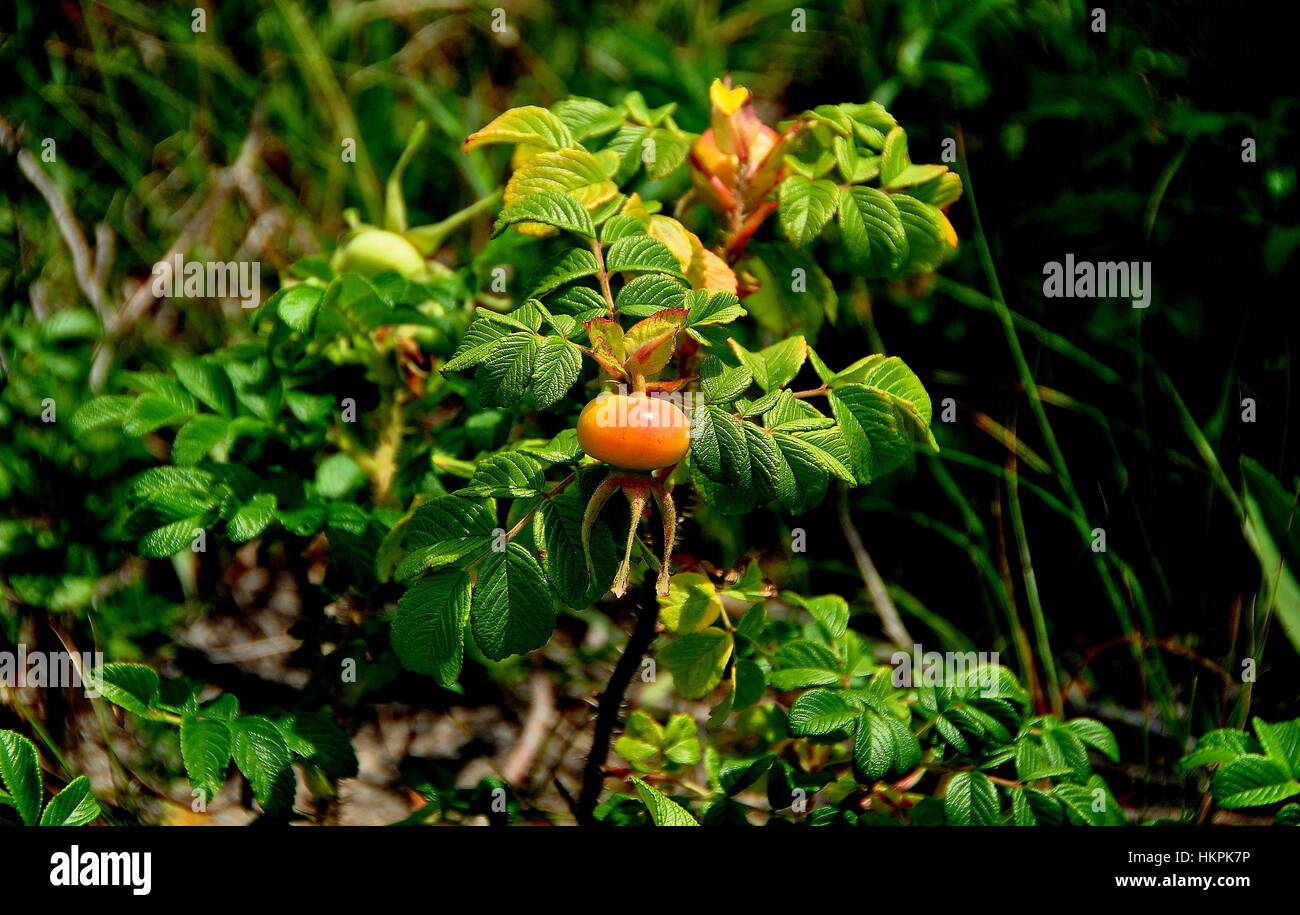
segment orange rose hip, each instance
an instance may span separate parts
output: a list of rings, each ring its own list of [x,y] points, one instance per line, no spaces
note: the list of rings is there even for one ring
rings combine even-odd
[[[602,393],[587,404],[579,417],[577,430],[579,444],[586,453],[613,466],[629,470],[652,470],[670,466],[680,461],[689,448],[689,421],[683,411],[669,400],[641,394],[626,395]]]

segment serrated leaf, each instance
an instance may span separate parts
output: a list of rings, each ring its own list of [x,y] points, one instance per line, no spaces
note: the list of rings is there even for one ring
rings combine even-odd
[[[61,826],[68,827],[81,826],[91,822],[101,816],[101,808],[91,789],[91,784],[88,778],[83,775],[75,778],[50,800],[40,820],[41,826]]]
[[[130,396],[118,395],[97,396],[81,405],[72,416],[70,423],[74,436],[80,437],[94,429],[109,425],[120,425],[133,405],[135,398]]]
[[[853,469],[860,483],[866,484],[906,463],[917,444],[936,450],[929,427],[929,399],[916,377],[907,370],[906,375],[900,373],[874,378],[875,384],[848,383],[835,387],[829,395],[832,411],[854,461]]]
[[[576,146],[573,132],[558,116],[543,108],[535,106],[524,106],[507,110],[484,127],[469,136],[462,145],[463,150],[468,151],[479,146],[498,143],[525,143],[554,149]]]
[[[945,238],[949,230],[946,219],[936,208],[905,194],[895,194],[890,196],[897,208],[907,240],[908,248],[907,256],[899,272],[906,275],[933,271],[941,264],[946,252]]]
[[[94,676],[94,686],[105,699],[139,716],[147,716],[159,699],[160,683],[158,675],[151,667],[137,663],[115,662],[104,665],[96,670]]]
[[[608,179],[600,163],[594,155],[580,147],[543,152],[532,157],[512,175],[504,191],[504,203],[509,206],[530,195],[551,191],[567,193],[581,205],[589,210],[613,198],[618,192],[617,185]]]
[[[909,253],[908,237],[899,208],[891,196],[871,187],[857,185],[841,190],[837,212],[843,243],[856,266],[870,276],[885,277],[894,275],[907,261]]]
[[[788,720],[790,732],[797,736],[817,736],[831,734],[851,727],[858,716],[857,710],[836,690],[822,689],[812,689],[800,695],[791,706]]]
[[[1119,749],[1113,733],[1102,723],[1093,719],[1085,718],[1076,718],[1066,722],[1065,726],[1079,738],[1084,744],[1097,750],[1107,757],[1113,763],[1119,763]]]
[[[290,751],[315,765],[334,778],[354,778],[358,772],[358,761],[350,739],[334,720],[319,712],[295,712],[275,722],[282,734]]]
[[[229,421],[223,417],[209,414],[200,414],[192,418],[179,429],[173,442],[171,456],[173,461],[179,465],[192,465],[201,461],[220,443],[225,439],[230,427]]]
[[[471,622],[476,642],[485,655],[494,660],[501,660],[513,654],[522,654],[542,646],[548,641],[555,626],[555,610],[552,598],[537,560],[517,543],[510,543],[504,551],[491,553],[479,564],[471,606]]]
[[[818,236],[835,213],[838,200],[838,191],[834,182],[824,179],[813,181],[801,175],[792,175],[783,181],[779,190],[779,217],[782,230],[792,243],[798,246],[806,245]]]
[[[237,766],[247,779],[257,800],[268,813],[277,814],[288,812],[293,803],[295,784],[290,753],[278,728],[268,719],[258,714],[236,718],[231,725],[233,733],[231,752]]]
[[[733,647],[731,634],[718,629],[709,629],[702,632],[676,637],[659,652],[659,659],[663,666],[672,673],[677,692],[687,698],[696,699],[701,698],[713,690],[720,681]]]
[[[320,287],[301,283],[279,290],[266,302],[266,307],[274,308],[276,316],[293,330],[305,335],[311,335],[327,291]]]
[[[180,743],[183,763],[192,786],[202,792],[205,803],[210,803],[221,790],[225,783],[233,738],[229,727],[225,721],[212,717],[201,718],[193,713],[183,714],[180,729]]]
[[[542,561],[547,580],[560,599],[577,610],[589,606],[604,594],[615,574],[619,559],[613,537],[606,522],[598,520],[594,525],[589,542],[595,575],[588,573],[582,540],[582,523],[585,506],[579,493],[572,488],[544,501],[540,510],[544,556]]]
[[[226,533],[234,542],[244,542],[260,535],[276,517],[277,497],[271,493],[260,493],[251,500],[243,504],[227,522]]]
[[[512,406],[523,397],[533,378],[538,345],[538,340],[534,334],[525,332],[514,332],[503,337],[490,352],[476,370],[475,379],[480,398],[485,404],[495,406]]]
[[[169,425],[177,425],[192,416],[192,411],[176,405],[160,395],[152,393],[146,393],[134,400],[122,419],[122,429],[127,435],[142,436],[158,428]]]
[[[575,345],[561,337],[551,336],[544,339],[538,348],[534,369],[534,378],[531,390],[534,403],[538,409],[548,409],[564,397],[577,381],[581,371],[581,354]]]
[[[648,236],[626,236],[613,243],[604,253],[606,270],[610,273],[626,272],[641,273],[661,273],[678,277],[682,276],[679,259],[661,242]]]
[[[655,826],[695,826],[699,825],[688,811],[640,779],[633,776],[631,779],[639,798],[649,811]]]
[[[439,570],[412,585],[399,600],[398,613],[392,625],[391,640],[398,657],[407,669],[433,677],[444,687],[453,687],[459,674],[463,656],[463,634],[469,619],[471,599],[470,575],[460,569]]]
[[[984,773],[978,771],[958,772],[948,783],[943,799],[946,820],[949,825],[965,825],[988,826],[997,824],[1000,816],[1000,806],[995,786]]]
[[[521,498],[537,495],[544,486],[543,472],[547,466],[543,461],[519,451],[504,451],[490,456],[479,464],[468,486],[458,491],[458,495],[469,498]]]
[[[510,226],[522,223],[537,223],[572,232],[587,238],[595,238],[595,228],[590,215],[576,199],[561,191],[546,191],[524,197],[513,204],[504,208],[494,224],[493,235],[498,235]]]
[[[753,383],[753,377],[749,368],[743,365],[732,367],[725,364],[716,356],[710,355],[702,362],[699,369],[700,386],[709,404],[731,403],[740,398]]]
[[[906,133],[901,127],[895,126],[886,133],[883,145],[880,168],[882,184],[887,186],[911,164],[908,149]]]
[[[43,790],[37,753],[34,745],[26,738],[12,731],[0,730],[0,779],[23,823],[27,825],[34,825],[39,821],[43,800]]]
[[[652,273],[635,276],[624,285],[617,294],[615,302],[617,310],[621,313],[634,317],[645,317],[666,308],[685,308],[687,288],[679,279],[663,274]]]
[[[529,296],[534,298],[541,297],[567,283],[597,274],[598,266],[594,254],[590,250],[574,247],[561,252],[544,263],[529,281]]]

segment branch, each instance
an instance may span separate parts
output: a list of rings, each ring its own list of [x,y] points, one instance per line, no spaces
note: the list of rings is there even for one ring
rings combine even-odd
[[[575,811],[579,825],[597,825],[594,814],[604,782],[604,770],[614,729],[618,722],[619,712],[625,693],[644,655],[654,638],[658,615],[658,602],[653,593],[642,584],[639,590],[641,600],[636,602],[636,625],[599,701],[593,741],[584,769],[581,790]]]

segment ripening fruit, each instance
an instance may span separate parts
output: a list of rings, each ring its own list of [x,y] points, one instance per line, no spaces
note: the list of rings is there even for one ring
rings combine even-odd
[[[423,274],[427,266],[424,257],[404,236],[371,226],[361,226],[336,252],[332,265],[337,272],[355,272],[370,277],[387,270],[393,270],[409,279]]]
[[[651,397],[645,394],[626,395],[602,393],[587,404],[579,417],[577,431],[579,444],[587,454],[616,467],[631,470],[652,470],[670,466],[681,460],[689,448],[689,421],[683,411],[668,399]]]

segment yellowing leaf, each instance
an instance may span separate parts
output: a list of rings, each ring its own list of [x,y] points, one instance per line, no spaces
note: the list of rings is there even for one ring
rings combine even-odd
[[[480,130],[470,135],[461,146],[465,152],[479,146],[500,143],[527,143],[554,149],[576,146],[576,142],[569,128],[557,117],[546,109],[535,106],[524,106],[506,111]]]
[[[624,364],[629,373],[644,375],[653,375],[663,370],[674,351],[676,336],[684,326],[689,313],[683,309],[670,308],[662,310],[634,324],[627,332],[623,341],[627,355]]]
[[[620,379],[625,377],[624,363],[627,355],[622,327],[618,322],[605,318],[596,318],[584,323],[591,343],[592,357],[608,372],[613,376]]]
[[[738,285],[734,272],[721,257],[704,247],[700,239],[677,220],[670,217],[655,214],[648,216],[647,234],[664,244],[678,260],[691,286],[712,291],[723,291],[737,293]]]
[[[603,166],[595,156],[584,149],[575,148],[541,152],[528,159],[525,165],[512,175],[504,190],[504,201],[507,206],[530,194],[548,191],[567,192],[589,211],[613,198],[618,192],[617,186],[607,178]]]

